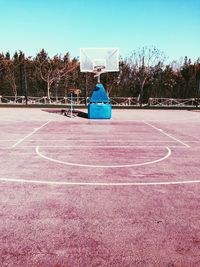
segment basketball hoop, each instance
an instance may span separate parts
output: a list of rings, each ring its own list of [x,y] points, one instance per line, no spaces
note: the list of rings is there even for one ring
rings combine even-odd
[[[103,66],[94,66],[93,71],[95,73],[94,77],[97,77],[98,81],[99,84],[100,82],[100,76],[104,71],[106,68],[106,67],[102,65]]]
[[[96,72],[100,72],[106,68],[106,67],[102,65],[103,66],[94,66],[93,71]]]
[[[93,76],[98,78],[98,83],[100,83],[100,76],[102,73],[109,72],[114,72],[119,71],[119,49],[117,48],[81,48],[80,51],[80,68],[81,72],[91,72],[95,74],[95,76]]]

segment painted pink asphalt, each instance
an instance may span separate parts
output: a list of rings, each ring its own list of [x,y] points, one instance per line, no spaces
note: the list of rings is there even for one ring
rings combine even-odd
[[[80,117],[69,119],[56,112],[45,111],[38,109],[6,109],[0,109],[0,157],[1,161],[0,180],[0,266],[81,266],[140,266],[177,267],[200,266],[200,216],[199,212],[200,204],[199,190],[200,186],[199,164],[200,146],[200,114],[188,111],[123,110],[113,110],[113,120],[88,120]]]

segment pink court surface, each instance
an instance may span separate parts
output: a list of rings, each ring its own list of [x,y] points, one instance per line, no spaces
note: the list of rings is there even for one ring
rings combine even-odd
[[[11,108],[0,108],[0,225],[0,266],[51,266],[84,267],[95,266],[132,267],[136,266],[187,267],[200,266],[200,124],[200,112],[177,110],[113,110],[113,118],[109,120],[89,120],[82,117],[68,118],[55,110]]]

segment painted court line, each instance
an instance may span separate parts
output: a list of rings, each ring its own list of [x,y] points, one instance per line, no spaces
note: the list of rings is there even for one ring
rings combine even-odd
[[[102,149],[111,148],[154,148],[152,149],[166,148],[166,145],[145,145],[129,145],[125,146],[121,145],[117,146],[106,146],[108,145],[103,146],[93,145],[95,146],[89,145],[82,145],[78,146],[74,145],[67,145],[69,146],[63,145],[41,145],[38,147],[43,148],[56,148],[60,149],[75,148],[104,148]],[[35,145],[19,145],[21,146],[17,146],[16,149],[23,149],[34,148],[37,146]],[[168,145],[169,148],[183,149],[187,149],[186,148],[185,146],[177,145]],[[13,149],[11,148],[13,147],[7,148],[2,147],[2,149]],[[55,153],[53,152],[51,151],[51,153]],[[199,146],[194,146],[197,147]],[[0,148],[1,149],[1,146]]]
[[[37,184],[52,185],[56,185],[75,186],[142,186],[161,185],[180,185],[189,184],[200,183],[200,180],[177,181],[161,182],[125,182],[127,183],[121,182],[123,183],[117,182],[110,183],[106,182],[68,182],[41,180],[34,180],[18,179],[0,178],[1,183],[2,182],[17,183],[23,183]]]
[[[119,168],[134,167],[148,165],[163,161],[164,160],[168,158],[171,154],[171,151],[169,147],[165,147],[167,150],[167,154],[163,157],[159,159],[152,161],[145,162],[136,164],[132,164],[118,165],[92,165],[84,164],[74,163],[63,161],[58,160],[53,158],[48,157],[42,154],[39,150],[40,147],[38,145],[36,148],[36,152],[38,156],[47,160],[61,164],[73,166],[83,167],[100,168]]]
[[[125,146],[121,145],[117,146],[106,146],[108,145],[103,146],[93,145],[95,146],[90,145],[86,146],[82,145],[78,146],[74,145],[67,145],[69,146],[63,145],[41,145],[38,147],[43,148],[56,148],[60,149],[75,148],[104,148],[102,149],[111,148],[144,148],[154,148],[152,149],[166,148],[166,146],[164,145],[157,145],[159,146],[151,145],[144,146],[140,145],[138,146],[136,145],[129,145]],[[34,148],[35,150],[36,145],[21,145],[14,148],[17,149],[23,149]],[[186,149],[186,147],[179,145],[168,145],[169,148],[184,149]],[[12,149],[12,147],[0,147],[0,149]],[[53,152],[51,151],[51,153],[55,153]],[[194,146],[197,147],[199,146]]]
[[[23,138],[21,139],[12,146],[13,148],[20,144],[22,142],[35,133],[49,123],[51,121],[49,121],[45,123],[38,128],[35,129],[30,133]]]
[[[158,128],[155,126],[145,121],[142,121],[147,125],[148,125],[153,128],[165,135],[175,140],[183,145],[188,148],[189,148],[191,147],[187,144],[178,139],[171,135],[163,131],[162,129]]]
[[[84,142],[102,142],[100,143],[107,142],[118,142],[116,143],[123,142],[129,143],[134,142],[151,143],[160,143],[164,142],[168,143],[177,143],[176,141],[168,140],[170,141],[162,140],[164,141],[160,140],[129,140],[111,140],[113,139],[108,140],[104,139],[103,141],[99,141],[99,139],[92,140],[88,139],[61,139],[57,140],[53,139],[45,140],[34,139],[30,139],[27,141],[34,142],[32,141],[39,142],[53,142],[51,141],[58,142],[65,142],[72,141],[77,142],[75,141]],[[9,140],[12,141],[18,141],[16,140]]]
[[[128,143],[140,142],[145,143],[177,143],[177,140],[167,140],[169,141],[163,140],[103,140],[104,143],[108,142],[117,143],[121,142]],[[39,139],[30,139],[25,142],[28,142],[63,142],[68,142],[72,141],[77,142],[75,141],[84,142],[100,142],[99,140],[81,139],[58,139],[60,140],[52,139],[45,140]],[[182,142],[196,143],[200,143],[200,140],[182,140]],[[11,140],[0,140],[0,142],[15,142],[20,140],[15,140],[9,139]]]

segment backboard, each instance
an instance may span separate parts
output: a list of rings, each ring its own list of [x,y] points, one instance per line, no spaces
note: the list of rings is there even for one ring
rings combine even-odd
[[[95,72],[93,73],[100,72],[112,72],[119,71],[119,49],[117,48],[81,48],[80,51],[80,68],[81,72]]]

